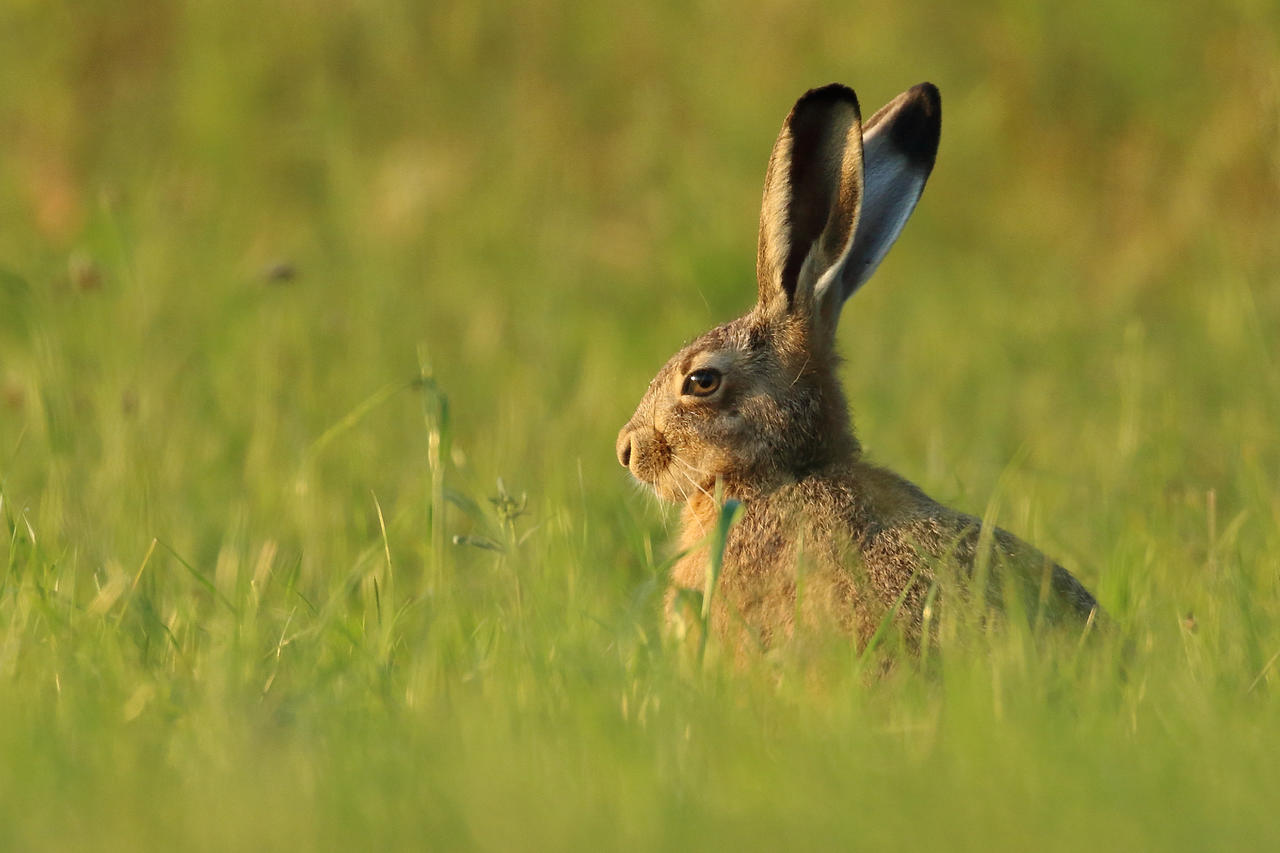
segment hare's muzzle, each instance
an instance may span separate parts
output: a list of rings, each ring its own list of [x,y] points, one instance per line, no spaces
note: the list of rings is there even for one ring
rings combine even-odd
[[[630,423],[619,432],[615,450],[619,461],[636,479],[652,485],[665,469],[671,454],[670,449],[662,435],[651,426],[645,425],[636,426]]]

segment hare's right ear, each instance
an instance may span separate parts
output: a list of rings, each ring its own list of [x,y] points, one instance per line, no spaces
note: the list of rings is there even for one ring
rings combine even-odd
[[[760,222],[757,264],[759,299],[757,310],[768,316],[795,313],[813,316],[826,294],[818,292],[820,279],[824,288],[835,279],[852,243],[863,191],[863,174],[860,108],[854,91],[834,83],[805,93],[796,103],[787,118],[774,145],[767,170]]]
[[[920,198],[935,161],[940,138],[941,107],[938,89],[926,81],[901,94],[874,114],[863,126],[864,187],[862,204],[853,244],[841,274],[843,281],[842,301],[852,295],[871,275],[897,238]]]

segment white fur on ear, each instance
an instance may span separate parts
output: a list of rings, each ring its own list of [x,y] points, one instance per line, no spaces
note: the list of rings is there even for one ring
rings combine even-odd
[[[935,161],[940,135],[941,109],[939,92],[931,83],[922,83],[900,95],[880,110],[863,127],[863,193],[862,206],[851,250],[842,270],[843,299],[847,299],[871,276],[901,232],[920,198]]]

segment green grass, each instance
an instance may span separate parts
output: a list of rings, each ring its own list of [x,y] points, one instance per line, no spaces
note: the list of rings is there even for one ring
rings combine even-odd
[[[528,848],[1274,849],[1280,842],[1280,440],[1280,18],[1271,2],[1072,5],[847,3],[553,4],[267,3],[71,4],[17,0],[0,9],[0,850]],[[939,163],[913,223],[843,321],[844,377],[865,447],[941,500],[997,520],[1056,556],[1095,591],[1119,629],[1097,648],[1040,650],[1020,632],[945,642],[926,666],[905,660],[878,678],[841,642],[791,647],[744,671],[710,649],[702,666],[663,639],[659,606],[676,517],[634,488],[613,458],[613,440],[654,371],[679,343],[750,305],[760,183],[772,138],[796,95],[831,79],[855,85],[868,111],[922,78],[941,86],[945,125]]]

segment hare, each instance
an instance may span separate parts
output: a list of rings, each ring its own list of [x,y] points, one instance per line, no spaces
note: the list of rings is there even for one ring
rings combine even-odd
[[[812,90],[799,98],[780,131],[767,166],[757,252],[758,303],[745,315],[704,334],[675,354],[652,380],[634,415],[619,433],[616,449],[620,463],[661,498],[683,504],[681,556],[673,567],[667,599],[668,619],[675,619],[679,589],[702,591],[708,558],[708,534],[721,512],[715,493],[742,503],[739,521],[729,532],[711,617],[713,629],[738,650],[771,646],[811,620],[839,626],[863,646],[889,615],[910,643],[919,640],[927,598],[935,586],[969,599],[983,576],[985,603],[998,610],[1014,594],[1037,619],[1091,621],[1099,608],[1093,596],[1067,571],[1003,529],[982,530],[981,519],[944,507],[905,479],[866,460],[852,430],[848,408],[837,376],[836,329],[842,305],[874,272],[915,208],[934,163],[940,136],[941,98],[933,84],[923,83],[899,95],[864,123],[854,91],[837,83]]]

